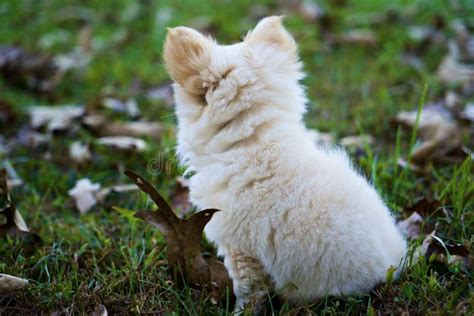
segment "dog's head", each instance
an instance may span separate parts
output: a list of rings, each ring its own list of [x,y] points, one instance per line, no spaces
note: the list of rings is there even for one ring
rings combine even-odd
[[[297,46],[293,38],[286,30],[282,24],[282,18],[274,16],[263,19],[253,30],[249,32],[242,42],[231,45],[220,45],[215,41],[190,28],[180,27],[169,29],[164,46],[164,60],[169,73],[176,83],[175,87],[176,97],[201,110],[195,112],[202,113],[202,107],[209,107],[206,111],[209,115],[219,121],[227,121],[234,116],[256,104],[278,98],[286,92],[290,92],[288,99],[298,97],[302,94],[298,82],[303,76],[300,63],[298,59]],[[282,101],[287,107],[288,102]],[[304,108],[298,111],[303,112]]]

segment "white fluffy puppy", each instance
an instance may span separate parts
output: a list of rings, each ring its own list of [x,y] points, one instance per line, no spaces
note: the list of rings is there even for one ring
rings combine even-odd
[[[180,27],[170,29],[164,47],[164,59],[168,70],[175,83],[176,112],[178,120],[178,153],[183,163],[194,173],[190,181],[191,202],[200,208],[218,208],[224,211],[215,214],[205,230],[207,237],[216,244],[233,281],[240,308],[250,302],[260,302],[269,286],[290,301],[315,300],[328,294],[339,295],[369,290],[379,282],[384,281],[389,267],[399,265],[406,252],[406,243],[396,227],[389,211],[375,190],[364,177],[353,169],[345,151],[318,147],[302,122],[306,101],[304,89],[299,82],[304,76],[294,40],[283,26],[279,17],[264,18],[239,44],[224,46],[190,28]]]

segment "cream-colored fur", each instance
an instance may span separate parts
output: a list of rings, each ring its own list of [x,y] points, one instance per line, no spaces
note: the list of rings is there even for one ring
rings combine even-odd
[[[174,86],[178,121],[178,155],[193,175],[190,180],[191,202],[200,208],[218,208],[224,210],[215,215],[205,229],[207,237],[217,245],[233,280],[239,306],[243,306],[251,300],[260,301],[269,286],[291,301],[314,300],[329,294],[337,295],[368,291],[379,282],[385,280],[388,267],[398,267],[406,251],[405,241],[397,230],[389,211],[376,191],[352,166],[345,152],[340,149],[318,147],[302,122],[306,101],[304,89],[299,82],[303,77],[295,42],[283,26],[279,17],[270,17],[263,20],[238,44],[223,46],[193,30],[185,27],[169,29],[164,49],[164,58],[170,74],[176,82]]]

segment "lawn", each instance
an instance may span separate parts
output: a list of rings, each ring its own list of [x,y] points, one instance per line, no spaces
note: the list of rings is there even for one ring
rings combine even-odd
[[[409,267],[398,280],[378,287],[372,293],[342,297],[328,297],[318,302],[295,307],[274,299],[267,310],[276,314],[314,313],[319,314],[472,314],[474,301],[472,245],[474,228],[472,167],[473,121],[456,116],[474,100],[474,78],[461,82],[441,80],[436,70],[448,51],[448,41],[456,38],[456,20],[474,32],[474,5],[472,1],[424,0],[357,0],[319,1],[320,15],[312,5],[298,6],[295,1],[170,1],[94,0],[90,1],[54,0],[2,0],[0,4],[0,46],[12,45],[33,53],[55,56],[69,56],[75,51],[87,59],[82,66],[77,58],[51,89],[36,89],[28,82],[14,82],[0,73],[0,102],[9,104],[10,113],[7,120],[0,117],[0,165],[16,171],[23,183],[11,189],[11,197],[31,230],[41,236],[43,243],[28,250],[17,237],[0,240],[0,272],[28,279],[30,286],[16,293],[0,295],[0,314],[89,314],[102,304],[112,314],[228,314],[233,310],[224,304],[219,306],[197,291],[189,289],[179,292],[172,286],[167,271],[164,240],[158,230],[134,218],[131,211],[153,207],[145,194],[136,192],[113,192],[86,213],[80,214],[68,193],[79,179],[87,178],[103,187],[132,183],[122,172],[127,169],[136,171],[152,182],[162,194],[183,208],[186,193],[177,180],[182,172],[174,155],[176,118],[166,90],[170,82],[162,61],[162,46],[168,26],[188,25],[209,33],[223,43],[237,42],[264,16],[284,13],[286,26],[298,43],[307,76],[304,80],[310,101],[305,119],[307,126],[331,136],[335,142],[348,135],[369,135],[373,139],[348,149],[356,165],[375,185],[398,220],[405,220],[415,209],[422,217],[421,232],[409,242],[414,250],[433,229],[446,246],[459,244],[467,254],[445,263],[434,255]],[[110,122],[129,122],[128,115],[103,106],[105,96],[117,100],[134,99],[141,113],[140,119],[160,123],[160,140],[145,135],[147,147],[144,151],[121,151],[98,144],[97,132],[75,122],[58,134],[43,129],[33,133],[27,108],[38,105],[51,106],[76,105],[103,116]],[[423,140],[416,130],[395,125],[394,119],[400,111],[416,111],[422,108],[436,108],[453,116],[460,136],[459,152],[447,159],[426,159],[417,166],[405,163]],[[93,155],[88,163],[75,163],[69,156],[69,146],[77,140],[89,145]],[[34,133],[49,137],[48,141],[31,144]],[[450,105],[447,95],[456,96],[456,106]],[[212,254],[213,246],[204,242],[204,250]],[[157,161],[167,162],[161,168]]]

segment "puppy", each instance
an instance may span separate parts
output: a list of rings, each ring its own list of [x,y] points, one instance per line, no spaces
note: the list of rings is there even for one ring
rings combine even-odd
[[[317,147],[311,132],[307,130],[302,122],[306,101],[304,89],[299,82],[304,76],[295,41],[283,26],[280,16],[264,18],[239,44],[222,45],[190,28],[180,27],[169,29],[164,46],[164,59],[169,73],[175,82],[174,87],[178,125],[178,144],[177,151],[181,161],[193,175],[190,180],[190,200],[199,208],[218,208],[224,211],[216,213],[205,229],[206,237],[216,244],[233,281],[238,307],[242,308],[249,303],[259,305],[270,288],[291,302],[316,300],[326,295],[339,295],[369,291],[378,283],[385,280],[389,268],[399,266],[406,252],[406,243],[396,227],[388,209],[371,184],[353,168],[345,152],[340,149]]]

